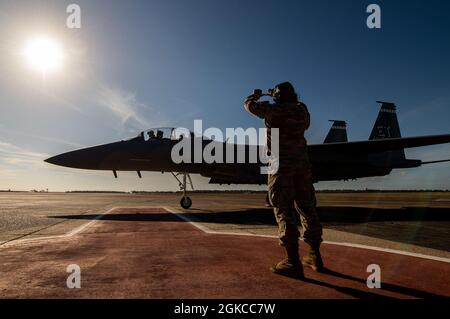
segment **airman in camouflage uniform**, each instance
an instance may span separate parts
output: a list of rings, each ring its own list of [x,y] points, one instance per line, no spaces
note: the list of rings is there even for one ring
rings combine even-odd
[[[279,128],[279,159],[278,171],[269,175],[268,180],[269,198],[274,208],[274,212],[279,228],[280,245],[286,248],[287,259],[278,263],[271,268],[273,272],[290,276],[303,277],[303,269],[302,264],[310,267],[317,271],[322,271],[323,265],[319,249],[322,241],[322,228],[316,210],[316,200],[307,148],[307,143],[303,133],[310,127],[310,115],[305,104],[299,101],[294,89],[288,81],[276,87],[273,94],[275,104],[267,102],[259,102],[261,95],[257,93],[248,97],[245,102],[245,109],[249,112],[264,120],[267,131],[267,146],[269,156],[271,151],[271,128]],[[301,222],[303,229],[303,238],[310,248],[308,255],[304,257],[301,264],[299,257],[299,246],[298,242],[300,235],[298,226]]]

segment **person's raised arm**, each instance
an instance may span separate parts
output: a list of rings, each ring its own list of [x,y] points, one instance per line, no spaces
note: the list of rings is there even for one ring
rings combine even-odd
[[[255,93],[247,97],[244,103],[244,106],[247,111],[252,114],[258,117],[263,119],[265,118],[269,108],[270,104],[269,102],[259,102],[260,97],[261,98],[262,94],[258,94],[257,90],[255,90]]]

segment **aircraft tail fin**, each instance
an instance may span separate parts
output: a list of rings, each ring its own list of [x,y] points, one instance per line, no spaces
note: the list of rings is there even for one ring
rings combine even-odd
[[[394,103],[388,102],[376,101],[381,104],[381,108],[371,133],[369,140],[374,140],[396,138],[401,138],[401,133],[397,116],[396,111],[396,107]],[[403,148],[398,150],[389,152],[389,158],[401,161],[405,160],[405,153]]]
[[[348,140],[347,133],[346,129],[347,125],[345,121],[337,120],[331,120],[329,121],[333,123],[331,128],[329,132],[324,141],[324,144],[333,143],[343,142],[347,142]]]
[[[369,140],[383,139],[388,138],[400,138],[401,134],[396,112],[396,108],[395,103],[376,101],[381,104],[381,108],[374,126],[370,136]]]

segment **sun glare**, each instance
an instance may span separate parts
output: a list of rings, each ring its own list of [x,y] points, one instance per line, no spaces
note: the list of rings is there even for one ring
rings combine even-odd
[[[29,65],[35,70],[45,75],[51,72],[57,71],[62,66],[63,58],[63,52],[62,48],[58,42],[53,39],[48,37],[43,36],[30,39],[27,44],[23,52],[23,55],[26,59]]]

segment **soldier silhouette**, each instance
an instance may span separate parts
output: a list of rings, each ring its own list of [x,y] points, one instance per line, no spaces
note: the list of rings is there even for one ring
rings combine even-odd
[[[279,162],[278,171],[268,176],[268,187],[269,199],[274,209],[275,216],[279,229],[279,244],[286,249],[287,258],[271,267],[271,271],[278,274],[300,278],[304,277],[302,264],[312,268],[316,271],[322,271],[324,267],[320,252],[320,247],[322,240],[322,228],[316,210],[316,200],[312,174],[307,149],[307,144],[304,134],[310,125],[310,115],[306,105],[298,100],[298,97],[292,84],[287,81],[276,86],[274,90],[268,94],[273,97],[274,103],[258,101],[263,96],[261,90],[257,90],[245,100],[245,109],[252,114],[264,120],[267,131],[267,142],[268,152],[270,152],[271,140],[271,128],[279,128]],[[300,233],[298,229],[300,222],[303,228],[303,239],[309,247],[308,253],[300,263],[299,252],[299,241]]]

